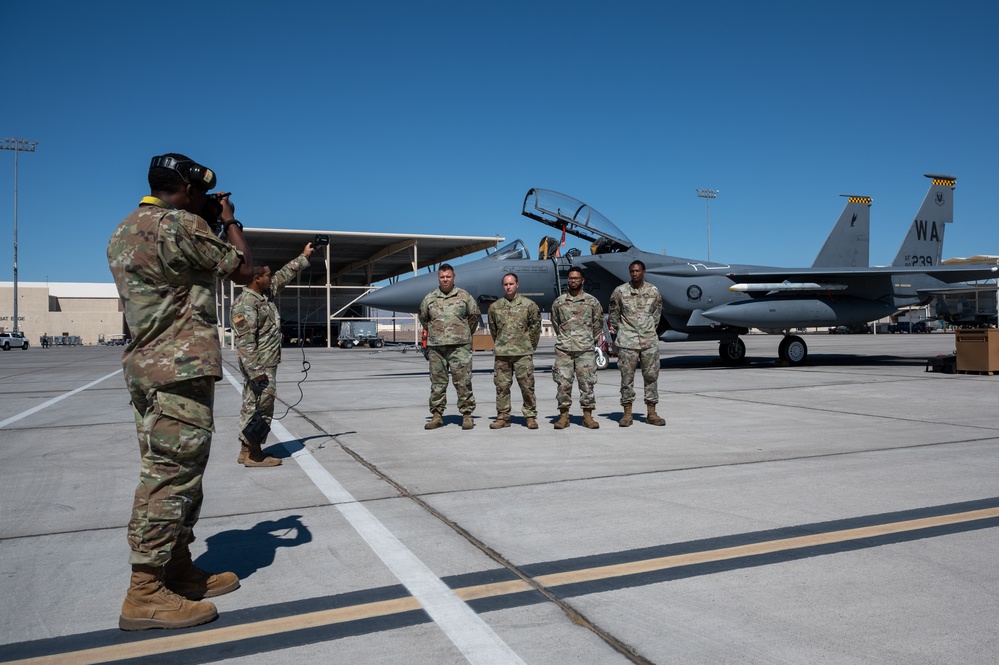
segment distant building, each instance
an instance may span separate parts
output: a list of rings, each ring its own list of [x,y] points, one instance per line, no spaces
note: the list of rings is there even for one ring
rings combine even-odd
[[[123,315],[117,291],[113,283],[22,282],[18,281],[18,330],[23,331],[32,346],[39,346],[41,335],[56,336],[66,334],[80,337],[83,344],[96,344],[104,336],[125,334]],[[0,282],[0,330],[13,330],[13,282]]]

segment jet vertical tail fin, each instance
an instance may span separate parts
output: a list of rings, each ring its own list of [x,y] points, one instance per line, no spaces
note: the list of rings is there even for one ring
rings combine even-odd
[[[956,176],[925,174],[933,182],[894,260],[891,265],[896,267],[911,266],[939,266],[941,261],[945,224],[953,222],[953,192],[955,188]]]
[[[848,202],[812,265],[816,268],[835,267],[869,267],[870,228],[870,207],[873,200],[869,197],[842,195],[848,197]]]

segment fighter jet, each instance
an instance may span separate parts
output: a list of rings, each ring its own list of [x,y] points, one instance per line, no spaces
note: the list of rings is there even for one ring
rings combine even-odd
[[[558,192],[532,187],[525,197],[521,214],[567,235],[590,242],[589,256],[574,248],[563,253],[558,249],[563,243],[550,236],[542,239],[538,259],[532,260],[523,240],[516,240],[484,258],[456,266],[456,283],[476,298],[483,310],[503,295],[500,278],[509,271],[519,275],[520,293],[533,299],[545,312],[565,289],[568,268],[579,265],[586,273],[586,289],[607,308],[612,289],[630,279],[628,267],[636,258],[647,265],[645,279],[659,289],[663,298],[662,316],[658,329],[662,341],[718,340],[721,360],[734,365],[745,361],[746,347],[740,336],[755,328],[784,335],[778,347],[778,357],[790,366],[807,362],[807,344],[792,332],[799,328],[862,324],[894,314],[904,307],[928,303],[933,291],[958,282],[996,278],[998,266],[940,266],[945,225],[952,222],[955,176],[926,174],[933,181],[891,267],[868,267],[870,197],[850,197],[845,210],[811,268],[789,268],[721,263],[655,254],[640,250],[617,226],[590,206]],[[436,274],[428,274],[408,279],[370,293],[357,302],[377,309],[400,312],[416,312],[423,297],[437,286]],[[835,258],[846,265],[830,265]]]

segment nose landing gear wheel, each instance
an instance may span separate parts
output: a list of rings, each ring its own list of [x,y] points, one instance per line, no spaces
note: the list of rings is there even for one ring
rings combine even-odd
[[[741,339],[737,338],[732,341],[724,341],[719,344],[719,355],[723,362],[727,364],[740,364],[745,362],[746,358],[746,347],[744,343]]]

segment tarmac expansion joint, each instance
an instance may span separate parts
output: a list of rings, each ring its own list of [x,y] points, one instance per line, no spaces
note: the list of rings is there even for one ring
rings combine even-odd
[[[653,665],[652,661],[643,657],[632,647],[595,624],[567,601],[560,598],[545,586],[519,569],[515,564],[429,504],[348,446],[340,443],[341,449],[378,477],[396,489],[400,496],[413,502],[429,514],[447,526],[493,561],[511,572],[528,585],[562,610],[573,623],[590,631],[631,662],[640,665]]]

